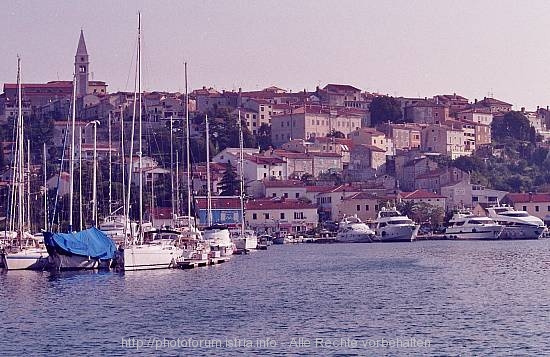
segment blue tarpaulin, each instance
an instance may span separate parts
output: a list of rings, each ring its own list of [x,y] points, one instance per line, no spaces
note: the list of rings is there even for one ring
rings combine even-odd
[[[79,232],[71,233],[62,233],[44,232],[44,242],[47,248],[59,249],[72,254],[98,259],[112,259],[116,250],[115,243],[105,233],[94,227]]]

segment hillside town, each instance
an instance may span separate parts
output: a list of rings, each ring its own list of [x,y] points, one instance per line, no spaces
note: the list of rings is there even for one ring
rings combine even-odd
[[[547,150],[550,137],[550,111],[547,105],[532,111],[493,97],[469,98],[453,92],[424,97],[391,97],[378,93],[370,93],[352,85],[329,83],[311,90],[293,91],[274,86],[254,91],[199,87],[186,93],[157,91],[144,92],[142,103],[145,145],[141,168],[134,164],[131,174],[135,183],[141,175],[147,186],[146,213],[151,221],[168,225],[172,215],[186,211],[183,201],[190,193],[194,198],[194,213],[204,225],[206,221],[206,191],[214,194],[212,202],[215,222],[234,225],[241,221],[239,197],[232,187],[239,178],[228,181],[228,172],[238,170],[239,160],[238,136],[230,130],[241,119],[245,133],[243,175],[246,189],[245,220],[247,227],[266,234],[280,231],[298,233],[354,215],[367,222],[374,220],[378,211],[389,202],[398,203],[404,207],[420,207],[431,212],[409,212],[419,223],[440,224],[446,214],[460,208],[468,208],[483,216],[487,207],[499,203],[507,204],[550,222],[550,193],[526,191],[520,185],[510,190],[499,189],[452,162],[483,153],[485,161],[505,155],[506,148],[496,142],[492,130],[494,122],[503,121],[511,112],[524,117],[537,135],[536,147]],[[109,92],[108,81],[90,80],[91,67],[83,33],[81,32],[74,60],[77,98],[77,130],[81,136],[76,148],[84,167],[90,160],[96,147],[103,175],[99,194],[100,215],[109,215],[121,200],[120,192],[106,187],[115,183],[122,169],[138,156],[129,157],[129,134],[133,121],[135,98],[134,92]],[[73,90],[73,80],[57,80],[44,83],[22,83],[22,110],[32,148],[28,158],[30,177],[36,177],[32,197],[38,204],[46,191],[68,194],[68,173],[66,168],[59,171],[66,145],[65,140]],[[4,83],[0,101],[0,123],[2,127],[2,196],[7,199],[14,148],[11,129],[18,113],[17,84]],[[183,138],[186,113],[189,113],[192,162],[192,192],[186,192],[183,184],[187,179],[183,163],[186,150]],[[205,115],[212,122],[211,179],[209,188],[206,181],[205,142]],[[41,181],[44,148],[48,165],[45,190]],[[34,219],[39,226],[41,213],[37,207]]]

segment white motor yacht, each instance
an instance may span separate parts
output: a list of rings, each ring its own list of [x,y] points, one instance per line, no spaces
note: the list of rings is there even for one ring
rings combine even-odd
[[[459,211],[453,215],[452,219],[449,221],[450,225],[445,229],[445,235],[449,238],[465,240],[493,240],[499,238],[504,228],[502,225],[494,222],[491,218],[480,216],[476,216],[468,211]]]
[[[544,232],[546,227],[541,219],[532,215],[525,211],[515,210],[513,207],[504,205],[495,205],[487,208],[488,216],[496,222],[504,226],[504,228],[500,236],[500,239],[539,239]]]
[[[339,228],[338,232],[336,236],[336,241],[343,243],[365,243],[372,242],[375,233],[366,223],[362,222],[360,218],[356,216],[345,216],[339,224]]]
[[[375,236],[375,241],[386,242],[410,242],[415,240],[419,230],[420,226],[416,224],[409,218],[405,215],[403,215],[394,207],[387,208],[383,207],[378,213],[376,221]]]

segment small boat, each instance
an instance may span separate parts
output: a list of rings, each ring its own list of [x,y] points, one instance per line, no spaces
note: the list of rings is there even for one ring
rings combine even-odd
[[[366,223],[362,222],[360,218],[356,216],[345,216],[339,224],[339,229],[335,239],[336,242],[345,243],[367,243],[372,242],[372,239],[375,233]]]
[[[495,222],[490,218],[481,216],[476,216],[468,211],[461,210],[454,214],[452,218],[449,222],[450,224],[445,231],[445,236],[452,239],[471,240],[490,240],[499,239],[500,235],[505,227]]]
[[[237,237],[233,238],[234,245],[237,251],[244,251],[246,252],[252,250],[256,250],[258,247],[258,238],[253,230],[243,230],[245,231],[238,230]]]
[[[419,230],[420,226],[416,224],[409,218],[405,215],[403,215],[394,207],[388,207],[390,208],[383,207],[378,213],[376,221],[376,226],[375,230],[376,234],[374,240],[381,242],[410,242],[415,240]]]

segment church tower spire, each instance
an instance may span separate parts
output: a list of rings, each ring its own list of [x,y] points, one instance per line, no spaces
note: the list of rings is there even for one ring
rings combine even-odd
[[[89,58],[83,34],[83,30],[81,30],[80,36],[76,53],[75,58],[75,68],[77,91],[77,96],[81,97],[87,94],[88,90],[89,74]]]

